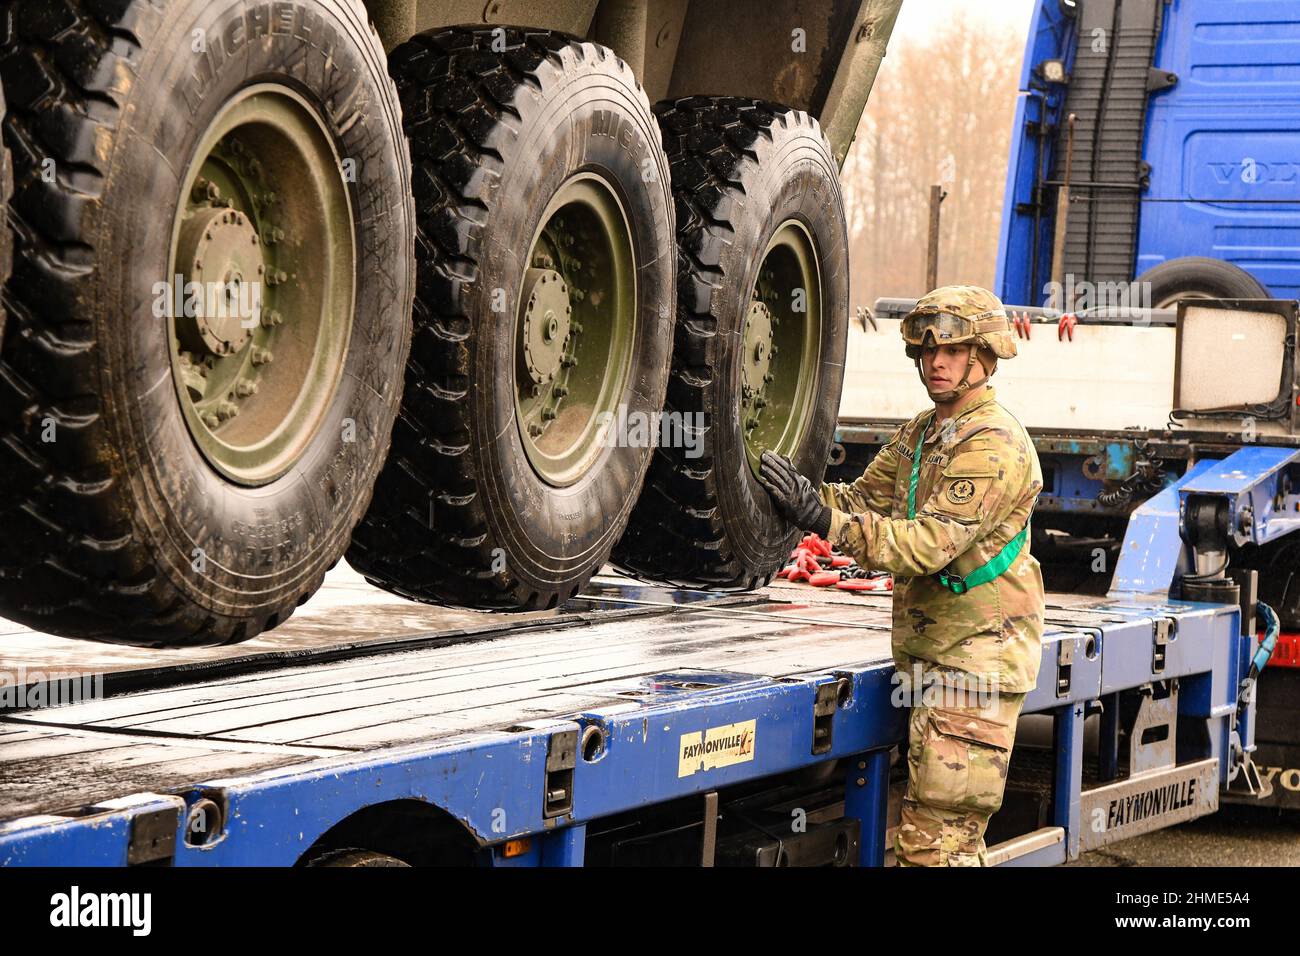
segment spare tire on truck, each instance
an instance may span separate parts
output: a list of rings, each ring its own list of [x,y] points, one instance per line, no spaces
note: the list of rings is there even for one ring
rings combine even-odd
[[[627,532],[614,553],[615,563],[639,576],[689,586],[748,588],[765,584],[786,559],[797,536],[756,479],[759,455],[767,448],[788,456],[815,482],[822,480],[836,423],[844,370],[848,323],[848,267],[846,222],[833,154],[816,121],[806,113],[751,99],[695,96],[656,106],[671,167],[678,231],[678,317],[666,413],[685,435],[659,447]]]
[[[286,0],[268,5],[226,0],[81,2],[52,0],[9,4],[0,36],[0,78],[9,104],[3,136],[13,155],[17,183],[9,211],[16,235],[15,268],[8,287],[11,309],[0,371],[0,615],[55,634],[146,645],[214,644],[245,639],[282,621],[310,596],[347,546],[388,446],[409,340],[409,312],[414,286],[410,173],[397,100],[361,0]]]
[[[673,222],[668,170],[653,113],[630,68],[606,48],[549,31],[497,28],[447,28],[413,38],[389,53],[413,155],[419,285],[402,411],[371,508],[356,533],[347,559],[374,584],[419,600],[489,608],[532,609],[553,607],[576,594],[603,563],[624,529],[649,463],[654,440],[645,427],[661,410],[671,351],[674,295]]]
[[[1200,298],[1231,299],[1270,299],[1269,291],[1254,276],[1237,266],[1222,260],[1205,257],[1182,257],[1158,264],[1137,277],[1139,288],[1146,284],[1150,284],[1152,308],[1174,308],[1180,300]]]

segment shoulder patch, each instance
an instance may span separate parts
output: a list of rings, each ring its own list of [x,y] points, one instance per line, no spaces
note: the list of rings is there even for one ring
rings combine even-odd
[[[970,501],[975,491],[974,481],[964,478],[951,482],[946,493],[948,500],[955,504],[962,504]]]

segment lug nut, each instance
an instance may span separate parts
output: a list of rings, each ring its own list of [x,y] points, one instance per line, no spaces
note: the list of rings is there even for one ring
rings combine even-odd
[[[543,430],[541,426],[535,423],[529,424],[529,432],[530,436],[535,437],[540,436]]]
[[[210,429],[215,429],[220,425],[221,421],[214,412],[207,412],[203,414],[202,419],[205,425]]]
[[[267,349],[258,347],[254,347],[251,354],[251,361],[253,365],[258,366],[270,363],[273,359],[273,353]]]
[[[217,408],[217,415],[219,419],[223,421],[235,417],[238,413],[239,409],[234,403],[227,401],[221,401]]]
[[[563,398],[569,393],[569,389],[564,385],[554,387],[553,394],[558,398]]]
[[[192,199],[196,202],[212,201],[217,199],[220,194],[219,186],[203,177],[199,177],[195,182],[191,192]]]
[[[238,382],[236,386],[236,394],[240,397],[247,397],[255,394],[258,388],[257,383],[246,379]]]
[[[276,310],[272,309],[263,311],[261,321],[262,328],[270,328],[281,325],[283,321],[283,316]]]
[[[555,411],[549,408],[543,409],[542,416],[543,420],[548,421],[554,420],[556,417]]]
[[[272,270],[267,273],[266,281],[269,286],[273,286],[281,284],[288,278],[287,273],[282,270]]]

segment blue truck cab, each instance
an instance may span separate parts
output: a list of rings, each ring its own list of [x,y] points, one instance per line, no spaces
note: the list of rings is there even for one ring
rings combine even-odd
[[[1300,287],[1300,5],[1284,0],[1261,0],[1246,5],[1210,0],[1041,0],[1033,16],[1015,113],[994,289],[1008,303],[1043,305],[1052,276],[1057,197],[1065,176],[1070,114],[1075,116],[1068,219],[1061,273],[1092,282],[1128,282],[1181,259],[1199,260],[1153,291],[1157,301],[1182,292],[1296,298]]]

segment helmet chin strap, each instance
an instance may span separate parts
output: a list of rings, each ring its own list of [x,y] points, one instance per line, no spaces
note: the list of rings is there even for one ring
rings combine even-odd
[[[977,382],[971,383],[969,379],[972,371],[978,363],[978,347],[971,346],[968,364],[961,379],[955,387],[941,392],[932,391],[926,381],[920,355],[914,360],[920,378],[931,400],[937,403],[946,403],[954,401],[960,397],[972,387],[986,383],[989,379],[987,374]]]

